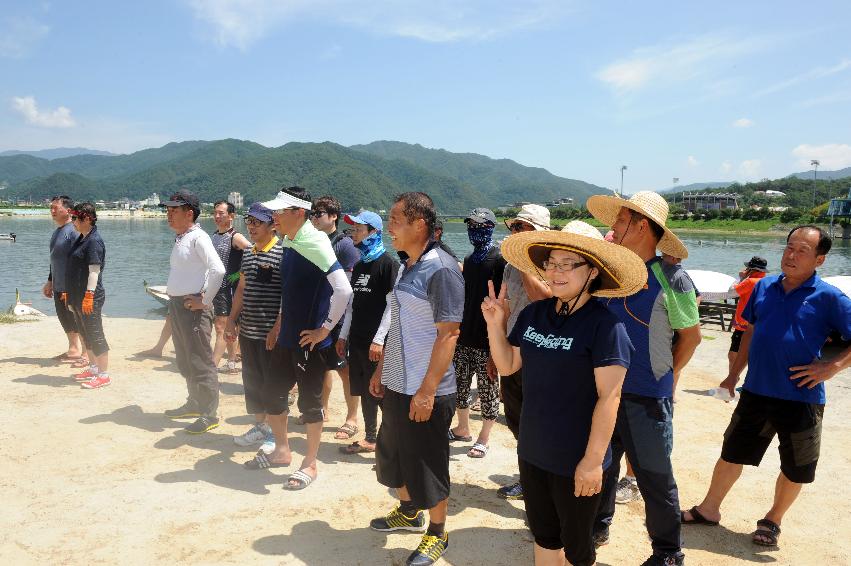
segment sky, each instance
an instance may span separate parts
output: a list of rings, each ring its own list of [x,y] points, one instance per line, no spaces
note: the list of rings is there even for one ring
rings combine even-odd
[[[623,164],[624,192],[660,189],[679,183],[759,180],[811,169],[810,160],[819,159],[821,171],[851,167],[851,1],[815,1],[615,2],[603,0],[536,0],[495,2],[482,0],[178,0],[51,2],[0,0],[0,151],[82,146],[121,154],[183,140],[237,138],[276,147],[292,141],[355,144],[393,140],[511,160],[610,188],[619,188]]]

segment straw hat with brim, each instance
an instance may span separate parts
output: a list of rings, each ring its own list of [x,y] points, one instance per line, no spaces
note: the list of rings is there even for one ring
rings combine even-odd
[[[605,241],[597,229],[582,221],[571,221],[560,231],[528,231],[510,235],[502,242],[501,251],[506,261],[522,271],[542,277],[543,271],[542,263],[549,258],[550,251],[556,249],[574,252],[591,261],[598,269],[602,287],[592,294],[599,297],[624,297],[636,293],[645,286],[647,279],[647,270],[645,264],[636,254],[624,247]]]
[[[589,212],[599,221],[610,227],[613,226],[622,207],[638,212],[652,220],[664,230],[664,235],[657,245],[659,251],[677,258],[684,259],[688,258],[688,250],[682,242],[666,225],[669,209],[667,201],[659,194],[649,191],[641,191],[631,196],[628,200],[616,196],[596,195],[589,197],[586,205]]]

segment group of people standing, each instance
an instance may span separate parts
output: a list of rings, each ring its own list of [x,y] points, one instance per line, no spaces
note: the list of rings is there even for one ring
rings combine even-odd
[[[292,393],[297,388],[297,405],[307,433],[306,451],[298,468],[283,483],[290,490],[306,489],[318,477],[317,456],[333,369],[342,376],[348,414],[336,438],[350,439],[356,434],[358,397],[365,425],[365,438],[340,447],[345,453],[375,452],[377,482],[397,491],[399,504],[369,526],[381,532],[410,531],[424,534],[406,564],[433,565],[446,552],[450,442],[471,442],[469,458],[485,458],[502,398],[507,424],[516,438],[520,481],[497,490],[506,499],[524,499],[537,565],[594,565],[598,547],[608,544],[614,513],[621,456],[626,456],[645,505],[651,555],[643,565],[683,564],[681,524],[718,525],[721,503],[745,465],[757,465],[774,434],[780,434],[781,471],[775,501],[753,535],[754,544],[777,544],[782,517],[804,484],[813,481],[824,409],[824,381],[851,364],[851,347],[830,362],[819,361],[825,339],[832,330],[851,338],[851,299],[819,279],[814,269],[824,262],[831,240],[817,226],[802,226],[790,231],[778,276],[754,276],[740,291],[753,294],[737,317],[736,356],[731,355],[729,376],[721,384],[733,395],[740,373],[749,366],[741,397],[724,438],[724,445],[705,501],[681,512],[671,455],[673,449],[673,384],[700,342],[697,290],[678,262],[663,261],[660,255],[687,258],[688,250],[667,226],[668,204],[661,196],[647,191],[625,198],[601,195],[590,197],[587,210],[613,231],[608,239],[588,223],[572,221],[562,230],[552,230],[546,207],[527,205],[505,222],[511,234],[500,244],[493,239],[498,219],[490,209],[476,208],[464,219],[473,251],[460,262],[436,236],[438,220],[431,197],[416,191],[396,196],[386,227],[397,258],[385,249],[383,220],[375,212],[341,215],[339,202],[329,196],[314,200],[302,187],[284,188],[270,201],[252,204],[244,218],[251,244],[232,235],[214,242],[197,224],[201,206],[190,191],[179,191],[163,204],[176,237],[167,286],[177,365],[186,380],[188,395],[184,405],[164,413],[171,417],[196,419],[186,432],[202,433],[218,426],[218,377],[210,342],[215,306],[227,270],[236,282],[221,333],[227,344],[239,343],[247,413],[253,414],[256,424],[233,440],[243,446],[260,445],[255,456],[244,464],[249,470],[291,466],[287,429]],[[107,370],[99,315],[102,299],[103,245],[94,228],[94,209],[80,208],[74,217],[79,236],[55,234],[52,251],[60,247],[65,238],[76,241],[61,288],[52,256],[52,292],[69,291],[65,328],[74,354],[74,329],[66,321],[77,322],[93,367],[88,372],[101,376]],[[471,382],[476,375],[483,420],[474,443],[469,419]],[[241,254],[238,269],[221,258]],[[337,229],[340,220],[351,226],[348,237]],[[758,261],[742,278],[766,267]]]

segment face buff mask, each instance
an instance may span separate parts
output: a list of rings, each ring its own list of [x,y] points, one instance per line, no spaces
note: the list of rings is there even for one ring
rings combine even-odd
[[[363,240],[358,244],[354,245],[361,251],[361,262],[368,263],[378,258],[386,251],[382,239],[382,235],[381,231],[376,231]]]
[[[492,238],[494,230],[494,226],[486,223],[480,225],[469,221],[468,226],[468,236],[470,243],[474,246],[474,250],[470,257],[473,263],[480,263],[485,259],[493,244]]]

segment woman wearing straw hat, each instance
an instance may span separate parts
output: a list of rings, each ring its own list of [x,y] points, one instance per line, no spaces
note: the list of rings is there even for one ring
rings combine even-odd
[[[572,565],[594,565],[596,555],[592,536],[593,520],[597,511],[604,471],[612,461],[609,445],[616,418],[621,386],[630,362],[632,347],[623,324],[592,296],[623,297],[642,289],[647,276],[641,260],[627,249],[604,241],[598,230],[583,222],[573,221],[562,232],[546,231],[523,232],[507,237],[501,251],[508,262],[524,272],[543,277],[552,289],[553,298],[537,301],[524,308],[508,338],[503,331],[509,313],[504,288],[497,297],[492,286],[482,305],[493,359],[501,374],[512,374],[524,366],[523,401],[518,449],[520,474],[529,525],[535,539],[534,552],[536,565],[564,564],[565,556]]]
[[[598,546],[608,543],[609,529],[613,521],[620,458],[625,453],[634,470],[636,481],[645,502],[646,526],[652,542],[653,555],[646,561],[647,565],[680,565],[684,559],[681,547],[678,492],[670,457],[673,444],[672,400],[674,377],[687,363],[700,341],[699,320],[694,285],[680,266],[662,261],[656,250],[683,260],[689,256],[686,247],[665,225],[669,206],[661,195],[646,191],[637,193],[628,199],[599,195],[589,197],[587,207],[594,217],[613,229],[613,241],[634,253],[645,262],[648,286],[628,298],[608,300],[607,306],[623,323],[636,350],[622,387],[623,394],[612,441],[613,463],[604,486],[598,515],[595,521],[595,542]]]

